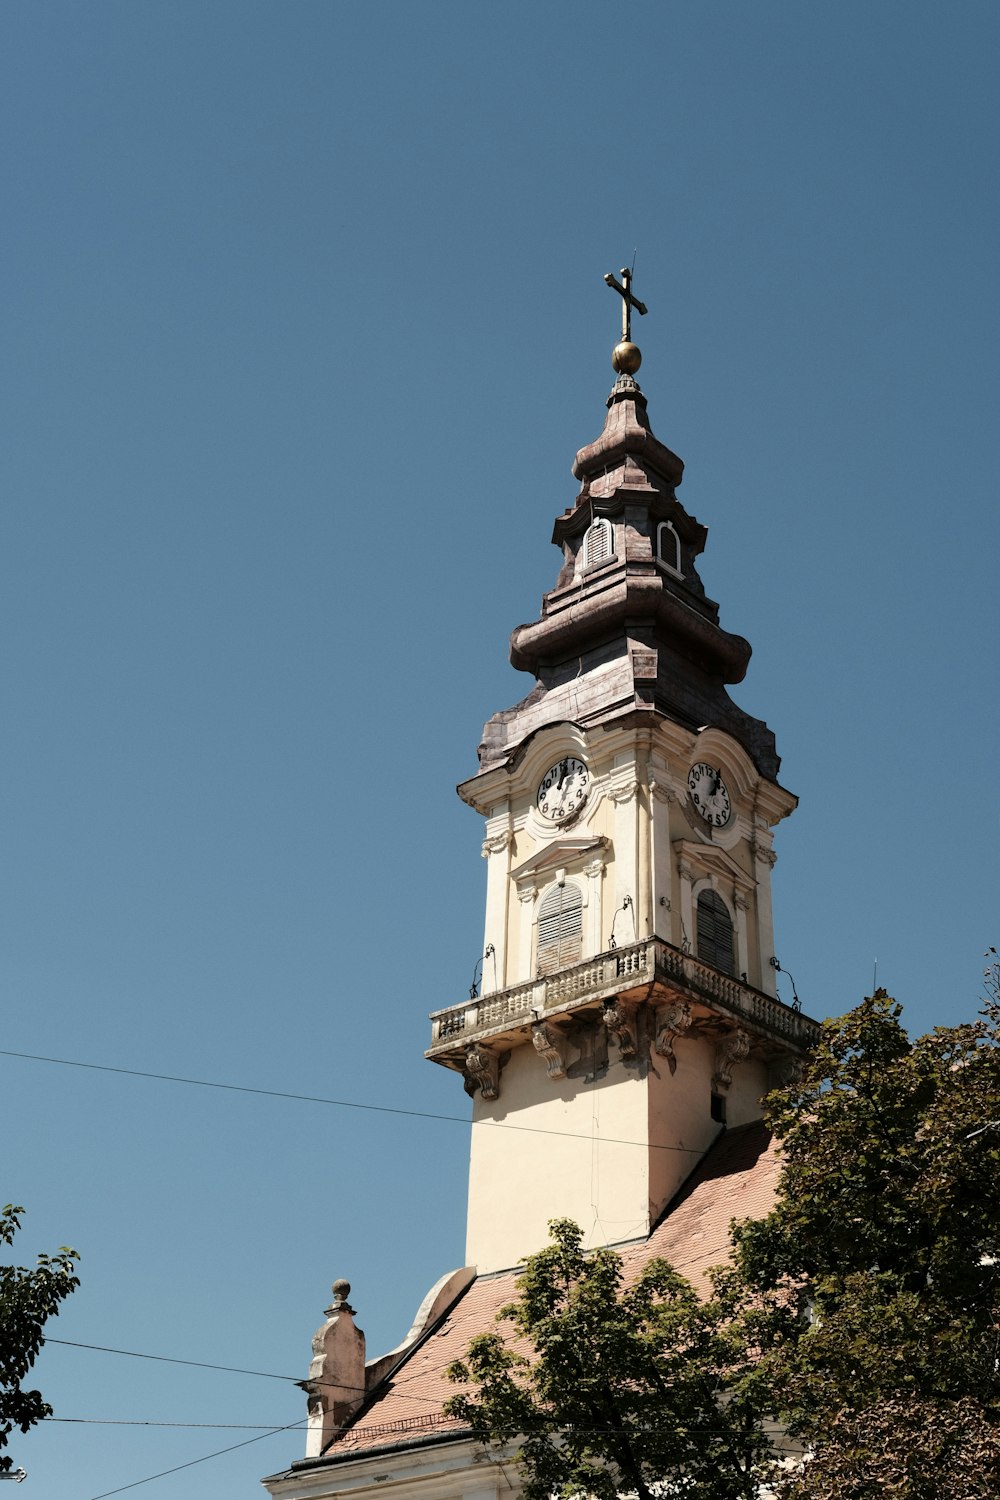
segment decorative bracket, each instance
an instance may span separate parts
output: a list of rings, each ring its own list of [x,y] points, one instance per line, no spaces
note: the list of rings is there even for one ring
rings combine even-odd
[[[621,1057],[625,1061],[635,1060],[637,1053],[637,1048],[632,1011],[622,1003],[619,996],[604,1000],[603,1017],[606,1028],[617,1040]]]
[[[560,1032],[547,1022],[539,1021],[532,1025],[532,1042],[535,1049],[546,1062],[548,1078],[556,1081],[564,1079],[566,1074],[565,1040]]]
[[[656,1013],[656,1026],[654,1040],[654,1049],[657,1054],[665,1058],[671,1074],[676,1073],[677,1061],[674,1051],[674,1043],[680,1037],[689,1033],[693,1018],[690,1004],[686,1001],[680,1001],[661,1007]]]
[[[510,1054],[499,1054],[479,1043],[470,1043],[466,1049],[464,1071],[465,1075],[464,1090],[472,1097],[478,1089],[484,1099],[491,1101],[498,1099],[500,1090],[499,1081],[500,1069]]]
[[[482,858],[488,858],[492,854],[502,853],[512,845],[514,841],[513,831],[505,830],[498,834],[485,838],[482,847]]]
[[[777,861],[777,853],[758,839],[754,839],[751,846],[755,858],[773,869]]]
[[[738,1028],[723,1037],[716,1050],[715,1070],[712,1081],[719,1089],[728,1090],[732,1082],[732,1068],[748,1059],[751,1043],[750,1035]]]

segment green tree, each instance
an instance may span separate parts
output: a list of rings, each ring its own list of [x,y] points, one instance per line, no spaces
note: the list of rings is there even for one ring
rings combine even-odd
[[[23,1434],[53,1411],[38,1390],[25,1389],[22,1383],[32,1366],[44,1342],[44,1326],[48,1318],[58,1314],[60,1303],[80,1284],[74,1270],[77,1252],[62,1246],[54,1256],[40,1254],[33,1269],[8,1265],[0,1265],[0,1451],[7,1446],[11,1432],[18,1427]],[[0,1211],[0,1245],[11,1246],[24,1209],[9,1204]],[[10,1456],[0,1452],[0,1471],[8,1471],[13,1465]]]
[[[663,1261],[654,1261],[626,1288],[619,1258],[610,1251],[583,1252],[577,1226],[555,1223],[552,1245],[529,1260],[515,1301],[498,1315],[509,1331],[481,1335],[449,1373],[472,1389],[447,1404],[480,1438],[497,1446],[518,1439],[528,1500],[591,1494],[606,1500],[630,1491],[645,1500],[669,1487],[698,1500],[757,1496],[763,1483],[777,1500],[997,1500],[1000,1482],[1000,961],[991,949],[983,1019],[909,1039],[896,1003],[880,990],[849,1015],[828,1023],[799,1080],[767,1100],[766,1117],[781,1144],[783,1167],[774,1208],[765,1218],[735,1225],[733,1261],[714,1274],[710,1299],[700,1302],[689,1285]],[[791,1464],[777,1459],[766,1438],[774,1421],[784,1430]]]
[[[510,1331],[485,1333],[472,1341],[466,1359],[449,1368],[450,1379],[478,1389],[452,1398],[446,1406],[486,1442],[501,1447],[518,1438],[526,1500],[589,1495],[609,1500],[629,1491],[643,1500],[654,1500],[664,1475],[672,1476],[689,1500],[756,1500],[758,1471],[770,1447],[758,1417],[740,1393],[747,1369],[742,1343],[732,1323],[732,1306],[724,1297],[701,1301],[689,1284],[663,1260],[650,1261],[631,1285],[624,1286],[621,1258],[611,1250],[583,1251],[580,1228],[565,1219],[551,1223],[552,1244],[530,1258],[517,1284],[521,1296],[497,1315]]]
[[[744,1395],[762,1410],[770,1409],[811,1455],[807,1463],[775,1480],[775,1495],[784,1500],[995,1500],[1000,1491],[1000,1266],[1000,1059],[997,1006],[990,1000],[980,1021],[908,1039],[896,1003],[880,990],[849,1015],[824,1026],[822,1038],[799,1082],[770,1097],[767,1117],[782,1145],[783,1169],[776,1206],[766,1218],[736,1227],[734,1266],[722,1277],[731,1297],[743,1299],[743,1337],[760,1352]]]

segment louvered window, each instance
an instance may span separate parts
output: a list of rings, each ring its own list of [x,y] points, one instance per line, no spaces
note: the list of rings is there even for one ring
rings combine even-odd
[[[658,528],[657,537],[657,552],[658,560],[676,573],[681,574],[681,558],[679,538],[671,522],[661,522]]]
[[[710,888],[699,893],[697,904],[697,952],[699,958],[730,976],[735,974],[732,921],[728,909],[720,896]]]
[[[610,557],[612,552],[612,543],[613,537],[611,523],[606,519],[599,519],[590,526],[584,537],[584,553],[585,565],[589,567]]]
[[[563,886],[556,886],[546,895],[540,907],[537,928],[537,971],[539,975],[549,974],[578,962],[581,956],[582,932],[582,897],[580,889],[575,883],[569,882]]]

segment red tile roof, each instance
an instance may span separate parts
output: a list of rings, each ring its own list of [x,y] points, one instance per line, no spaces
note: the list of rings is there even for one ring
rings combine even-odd
[[[664,1257],[700,1291],[708,1290],[706,1271],[727,1259],[731,1220],[765,1215],[772,1206],[779,1168],[777,1152],[763,1123],[759,1122],[726,1132],[708,1152],[646,1240],[620,1247],[627,1280],[653,1257]],[[433,1330],[371,1395],[361,1412],[326,1451],[326,1457],[351,1456],[363,1450],[421,1436],[460,1431],[463,1424],[442,1414],[443,1403],[458,1389],[444,1377],[448,1365],[463,1356],[472,1338],[492,1326],[499,1309],[516,1298],[517,1269],[476,1279]]]

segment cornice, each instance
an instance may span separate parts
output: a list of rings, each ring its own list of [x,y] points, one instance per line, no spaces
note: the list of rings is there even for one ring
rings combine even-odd
[[[642,627],[653,629],[684,655],[702,664],[701,669],[721,682],[732,684],[743,681],[752,649],[744,638],[726,631],[706,612],[683,599],[659,571],[637,572],[622,564],[618,580],[608,582],[598,597],[589,597],[582,583],[576,603],[568,603],[556,614],[516,628],[511,634],[510,659],[515,668],[537,674],[546,663],[562,660],[607,636]]]

